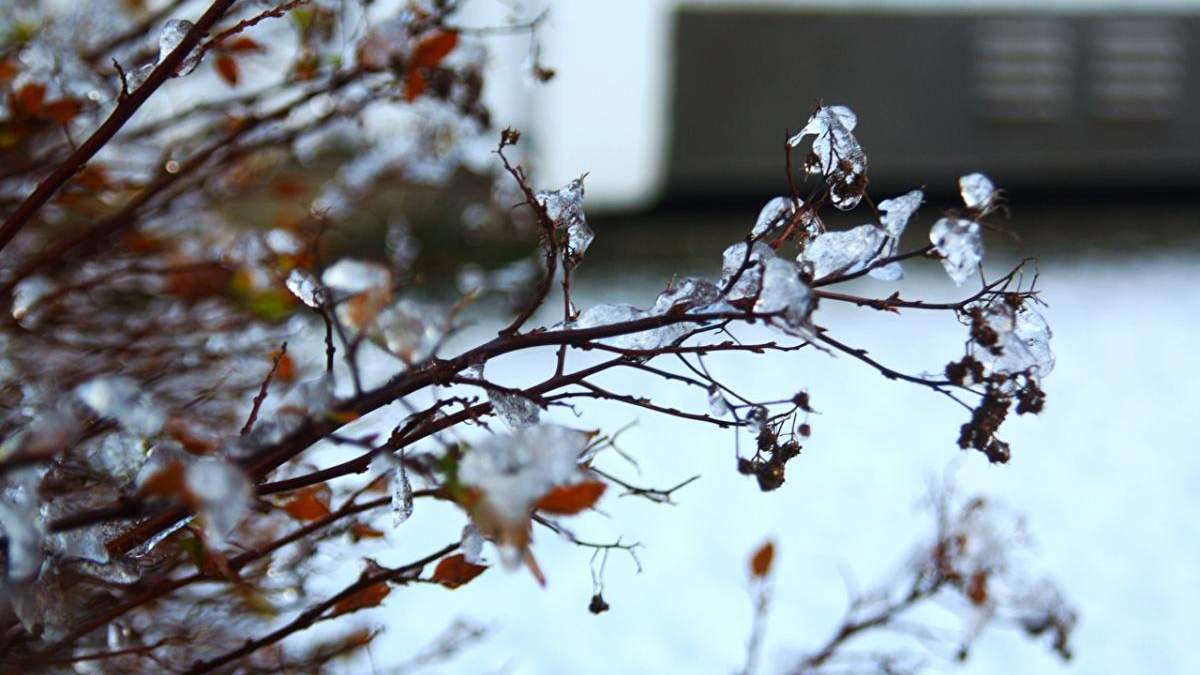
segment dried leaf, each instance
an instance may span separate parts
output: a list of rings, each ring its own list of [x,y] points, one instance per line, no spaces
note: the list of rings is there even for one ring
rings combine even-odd
[[[311,521],[326,517],[332,513],[329,506],[330,490],[327,485],[316,485],[300,491],[282,506],[288,514],[300,521]]]
[[[425,78],[420,72],[416,70],[409,72],[406,85],[405,98],[409,102],[413,101],[423,93],[426,87]]]
[[[276,369],[274,377],[278,380],[285,383],[291,383],[296,379],[297,373],[297,369],[294,361],[289,354],[284,353],[279,359]]]
[[[240,76],[240,70],[235,58],[228,54],[221,54],[215,59],[214,66],[218,74],[225,82],[231,86],[237,86]]]
[[[378,606],[390,594],[391,588],[383,581],[379,581],[364,588],[344,598],[335,604],[331,616],[335,617],[362,609]]]
[[[385,537],[384,533],[360,522],[352,523],[350,530],[352,539],[356,542],[363,539],[375,539]]]
[[[581,512],[593,506],[605,492],[607,485],[599,481],[587,481],[572,485],[558,486],[551,490],[538,501],[537,510],[556,515],[573,515]]]
[[[415,48],[411,62],[411,68],[431,67],[437,65],[454,50],[458,42],[458,31],[441,31],[421,40]]]
[[[487,566],[478,565],[467,562],[463,554],[456,554],[443,558],[438,564],[433,575],[433,580],[451,589],[457,588],[469,582],[486,570]]]
[[[141,485],[140,493],[145,496],[171,497],[181,495],[184,490],[184,466],[179,462],[172,462],[151,476]]]
[[[976,606],[981,606],[987,602],[989,595],[987,585],[987,572],[980,570],[973,573],[970,578],[966,589],[966,593],[969,600]]]
[[[750,570],[753,577],[760,578],[764,578],[770,573],[774,558],[775,551],[773,542],[768,540],[755,552],[750,561]]]

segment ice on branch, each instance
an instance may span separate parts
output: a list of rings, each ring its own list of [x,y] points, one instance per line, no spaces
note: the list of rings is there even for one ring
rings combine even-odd
[[[402,457],[396,460],[389,479],[389,491],[394,525],[398,527],[410,518],[414,510],[414,501],[413,488]]]
[[[579,177],[558,190],[539,192],[536,197],[538,202],[544,209],[557,230],[565,230],[567,236],[566,247],[563,254],[564,265],[569,269],[573,268],[581,262],[594,237],[594,233],[588,225],[583,207],[584,187],[584,177]]]
[[[853,274],[866,269],[887,250],[888,234],[878,226],[871,224],[865,224],[848,230],[825,232],[808,243],[799,259],[812,264],[814,278],[820,279],[833,275]]]
[[[347,298],[337,306],[338,317],[343,323],[359,330],[366,330],[375,325],[380,313],[392,297],[392,273],[387,267],[375,263],[351,259],[342,259],[326,269],[322,275],[322,281],[326,287],[336,292],[335,299]]]
[[[473,523],[469,523],[462,529],[461,542],[461,547],[465,560],[470,563],[478,565],[483,564],[482,549],[483,551],[484,540],[482,535]]]
[[[291,293],[307,306],[315,309],[320,308],[328,304],[327,291],[314,276],[306,270],[296,268],[291,271],[286,281],[286,286]]]
[[[977,222],[957,217],[945,217],[938,220],[930,230],[930,240],[936,250],[942,257],[942,264],[953,281],[960,286],[978,270],[982,259],[983,250],[981,228]]]
[[[532,426],[539,423],[541,407],[533,400],[519,393],[507,391],[495,387],[484,385],[488,398],[493,410],[511,429],[515,430]],[[468,369],[466,373],[483,381],[484,365],[478,365]]]
[[[807,165],[810,173],[823,175],[829,187],[832,202],[839,210],[852,210],[861,200],[866,184],[867,157],[852,132],[858,122],[855,114],[846,106],[825,106],[814,113],[802,130],[787,142],[792,147],[799,147],[808,136],[813,136],[812,149]]]
[[[143,391],[140,384],[130,378],[115,376],[106,376],[93,379],[75,388],[76,396],[98,416],[114,420],[128,431],[143,436],[152,436],[160,431],[166,419],[166,415],[149,394]]]
[[[757,240],[765,236],[771,231],[786,224],[796,211],[796,202],[793,198],[780,196],[772,199],[766,203],[760,212],[755,225],[751,233],[751,237]]]
[[[972,173],[959,178],[960,193],[967,208],[977,212],[980,216],[985,215],[995,209],[999,196],[998,191],[991,180],[982,173]]]
[[[31,328],[31,324],[36,323],[36,307],[47,296],[54,291],[54,284],[47,278],[40,276],[31,276],[18,283],[13,290],[12,299],[12,317],[24,327]]]
[[[757,297],[761,289],[764,261],[776,258],[774,250],[765,244],[756,241],[749,250],[746,243],[742,242],[728,247],[723,254],[722,276],[720,285],[723,290],[732,283],[726,295],[729,301],[734,302],[745,299]]]
[[[778,319],[784,327],[794,332],[801,331],[810,325],[809,319],[815,304],[811,290],[801,278],[800,269],[795,263],[781,258],[772,258],[765,261],[761,293],[755,305],[755,311],[761,313],[780,313]]]
[[[496,541],[501,547],[502,559],[511,567],[520,561],[520,553],[527,547],[529,539],[529,520],[538,501],[554,487],[578,482],[583,476],[579,459],[594,434],[551,424],[541,424],[504,435],[491,436],[470,447],[459,462],[458,478],[463,486],[475,492],[477,496],[471,499],[470,512],[480,532]]]
[[[186,489],[198,501],[204,522],[206,534],[213,545],[220,546],[248,512],[253,502],[253,487],[249,479],[241,469],[227,461],[216,457],[205,457],[192,462],[186,469]]]
[[[576,329],[588,329],[630,322],[653,317],[733,309],[722,301],[720,291],[717,286],[706,280],[690,277],[686,277],[661,293],[652,308],[644,310],[625,304],[607,304],[594,306],[582,311],[570,327]],[[672,344],[684,336],[695,324],[688,322],[677,322],[636,332],[601,338],[596,341],[621,349],[640,351],[652,351]]]
[[[708,394],[708,398],[709,414],[713,417],[719,418],[728,416],[730,413],[730,408],[722,392],[719,388],[714,387]]]
[[[194,26],[190,21],[178,19],[172,19],[165,22],[159,33],[159,51],[156,63],[160,64],[177,48],[181,45],[184,39]],[[199,60],[193,52],[182,63],[178,68],[176,74],[181,76],[189,74],[199,64]]]

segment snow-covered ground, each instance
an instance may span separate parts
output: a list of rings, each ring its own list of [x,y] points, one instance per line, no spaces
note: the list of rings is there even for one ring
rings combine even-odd
[[[1136,257],[1050,257],[1040,267],[1058,362],[1047,384],[1049,403],[1040,418],[1014,418],[1005,435],[1014,447],[1011,464],[999,468],[953,446],[964,411],[926,390],[884,380],[857,362],[812,352],[708,362],[748,391],[788,394],[806,387],[821,415],[813,417],[813,436],[790,467],[784,488],[767,495],[733,470],[733,434],[621,407],[584,405],[580,417],[559,411],[551,415],[561,423],[610,431],[637,419],[620,444],[640,462],[641,474],[614,454],[600,464],[640,484],[666,487],[698,473],[703,477],[678,493],[678,506],[660,506],[610,493],[601,503],[603,512],[576,519],[576,534],[590,539],[639,541],[640,575],[628,557],[614,553],[607,566],[605,596],[613,609],[597,617],[586,610],[593,589],[588,552],[541,531],[534,548],[550,583],[542,590],[528,573],[492,570],[456,592],[427,587],[397,589],[381,608],[361,612],[354,620],[388,627],[370,653],[378,673],[415,655],[456,617],[488,626],[487,639],[431,672],[590,673],[734,672],[743,662],[752,613],[746,570],[747,556],[767,537],[778,541],[776,578],[762,672],[778,672],[834,630],[845,607],[847,578],[861,587],[886,579],[905,561],[910,545],[929,530],[929,514],[920,507],[931,483],[952,470],[961,492],[989,494],[1028,517],[1035,544],[1029,570],[1056,578],[1082,611],[1073,662],[1064,668],[1044,644],[1031,644],[1015,630],[985,634],[961,673],[1200,673],[1200,654],[1191,645],[1200,599],[1200,537],[1196,536],[1194,509],[1200,500],[1200,455],[1190,424],[1200,406],[1193,349],[1200,330],[1200,267],[1191,255],[1148,251]],[[962,349],[963,329],[942,313],[896,316],[825,304],[817,315],[836,337],[869,348],[875,357],[912,372],[938,368]],[[418,502],[415,515],[370,553],[386,563],[406,562],[455,537],[465,518],[450,505]],[[667,278],[585,266],[579,302],[584,306],[600,297],[648,305]],[[704,395],[626,373],[606,377],[608,387],[703,410]],[[527,382],[552,367],[542,352],[489,362],[488,376],[508,385]],[[906,297],[952,297],[955,289],[937,267],[914,263],[901,287]],[[355,558],[345,558],[330,586],[352,579],[360,568]],[[480,324],[460,337],[463,344],[492,330]],[[882,282],[863,281],[862,292],[891,292]]]

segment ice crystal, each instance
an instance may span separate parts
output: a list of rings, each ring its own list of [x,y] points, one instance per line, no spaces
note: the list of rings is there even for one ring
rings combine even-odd
[[[328,295],[326,290],[314,276],[306,270],[298,268],[292,270],[286,280],[286,286],[290,292],[306,305],[312,308],[320,308],[328,304]]]
[[[217,457],[205,457],[194,461],[187,467],[185,479],[187,490],[200,503],[200,513],[204,519],[206,534],[215,545],[220,546],[248,512],[253,501],[253,487],[249,479],[241,469],[227,461]]]
[[[406,298],[381,312],[378,318],[377,325],[383,336],[388,350],[407,363],[415,363],[432,356],[445,334],[445,318],[437,308],[418,303]]]
[[[775,251],[766,245],[756,241],[748,251],[746,243],[740,242],[727,248],[723,254],[722,276],[720,285],[723,290],[736,278],[736,280],[725,296],[731,301],[736,301],[757,296],[762,286],[762,273],[764,261],[775,258]]]
[[[522,523],[529,515],[537,501],[553,487],[574,481],[580,476],[579,457],[591,438],[589,433],[551,424],[540,424],[505,435],[490,436],[466,451],[458,466],[458,478],[464,485],[478,489],[491,514],[506,523]]]
[[[157,63],[162,63],[174,50],[180,46],[187,35],[195,26],[190,21],[178,19],[172,19],[165,22],[159,33],[159,51]],[[199,60],[194,53],[188,56],[177,69],[177,75],[187,75],[198,65]]]
[[[802,254],[801,259],[812,264],[814,277],[819,279],[832,275],[852,274],[862,271],[874,262],[885,249],[887,234],[884,230],[873,224],[866,224],[844,231],[825,232],[808,243]]]
[[[461,541],[461,549],[464,557],[467,562],[478,565],[483,563],[482,553],[484,542],[483,536],[476,527],[472,523],[468,523],[462,530]]]
[[[982,173],[972,173],[959,178],[960,193],[967,208],[975,211],[982,215],[992,211],[997,203],[998,193],[992,181]]]
[[[981,229],[977,222],[957,217],[945,217],[938,220],[930,230],[930,241],[942,256],[942,264],[953,281],[960,286],[979,268],[983,252]]]
[[[12,297],[12,317],[28,329],[35,320],[35,315],[31,314],[42,300],[54,290],[54,284],[47,278],[40,276],[32,276],[24,279],[14,287]]]
[[[800,277],[800,268],[794,263],[778,257],[766,260],[761,293],[755,305],[755,311],[762,313],[781,313],[779,318],[786,327],[792,329],[800,329],[808,325],[809,319],[814,303],[811,291]]]
[[[128,377],[106,376],[93,379],[79,386],[75,391],[79,399],[95,412],[98,416],[115,420],[125,429],[142,436],[151,436],[158,433],[165,421],[165,414],[149,394],[143,391],[141,385]]]
[[[564,265],[569,269],[579,265],[594,238],[594,233],[588,225],[583,207],[584,186],[582,177],[572,181],[558,190],[541,192],[536,195],[537,201],[545,210],[556,229],[565,230],[567,234],[566,249],[563,254]]]
[[[713,417],[719,418],[729,416],[730,410],[728,403],[719,388],[714,387],[710,391],[708,395],[709,414]]]
[[[391,508],[393,515],[393,522],[396,527],[400,526],[410,518],[414,509],[414,500],[413,489],[402,456],[394,461],[394,465],[389,478],[389,492],[391,499]]]
[[[1010,374],[1029,373],[1037,377],[1045,377],[1054,369],[1055,359],[1049,343],[1053,333],[1041,313],[1025,306],[1017,310],[1003,302],[997,302],[988,307],[984,316],[988,326],[996,335],[996,343],[990,347],[980,347],[975,350],[976,355],[994,372]]]
[[[765,236],[769,232],[786,224],[796,210],[796,200],[790,197],[779,196],[772,199],[765,204],[761,210],[751,234],[752,238],[759,239]]]
[[[867,157],[852,132],[858,122],[855,114],[846,106],[825,106],[815,112],[801,131],[789,140],[789,146],[794,147],[801,145],[806,137],[813,136],[810,171],[824,176],[830,188],[830,196],[835,207],[842,210],[851,210],[860,202],[866,182]]]
[[[537,424],[540,418],[540,408],[536,402],[529,398],[516,393],[503,392],[497,389],[488,389],[488,398],[492,405],[493,409],[505,422],[509,427],[515,430],[531,426]]]

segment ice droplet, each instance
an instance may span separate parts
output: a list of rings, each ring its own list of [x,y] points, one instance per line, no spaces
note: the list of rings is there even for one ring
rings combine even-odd
[[[286,280],[286,286],[290,292],[306,305],[311,308],[318,309],[328,304],[328,295],[326,290],[310,272],[296,267],[290,273]]]
[[[1027,307],[1015,310],[1005,302],[995,302],[987,308],[985,315],[988,327],[996,333],[998,354],[986,347],[979,347],[974,350],[975,355],[994,372],[1011,374],[1028,372],[1037,377],[1045,377],[1054,369],[1055,359],[1049,344],[1052,334],[1048,324],[1040,313]]]
[[[463,529],[460,544],[464,558],[469,563],[478,565],[483,564],[482,552],[484,543],[484,539],[479,531],[472,523],[468,523]]]
[[[389,491],[391,498],[391,505],[394,526],[399,527],[411,517],[414,509],[414,501],[413,490],[402,456],[394,460],[395,465],[391,472],[389,479]]]
[[[923,201],[924,193],[920,190],[913,190],[901,196],[879,202],[878,209],[882,215],[882,226],[890,237],[898,240],[902,235],[911,217],[919,208]]]
[[[48,279],[41,276],[32,276],[24,279],[13,288],[12,303],[12,317],[27,328],[34,318],[30,313],[40,301],[54,290],[54,284]]]
[[[708,395],[709,412],[711,416],[719,418],[727,416],[731,413],[727,402],[719,389],[714,387],[710,391]]]
[[[200,512],[204,519],[206,533],[216,546],[221,546],[249,510],[253,500],[253,487],[248,477],[240,468],[223,459],[215,457],[205,457],[192,462],[187,468],[185,481],[187,489],[200,503]]]
[[[822,234],[809,242],[802,254],[801,259],[813,264],[815,278],[819,279],[832,275],[851,274],[860,272],[871,264],[885,248],[887,236],[884,230],[872,224],[865,224],[846,231],[833,231]]]
[[[805,127],[788,141],[791,147],[798,147],[807,136],[813,136],[812,151],[809,168],[810,172],[822,174],[830,188],[830,196],[835,207],[841,210],[852,210],[861,200],[866,182],[867,157],[852,132],[858,122],[855,114],[846,106],[826,106],[817,110],[808,121]]]
[[[966,206],[982,215],[987,213],[994,209],[997,196],[997,191],[992,181],[982,173],[972,173],[959,178],[960,193]]]
[[[556,229],[565,229],[567,233],[566,249],[563,253],[564,265],[569,269],[573,268],[581,262],[587,250],[594,239],[594,233],[587,224],[583,206],[584,188],[583,177],[579,177],[558,190],[539,192],[536,196],[537,201],[545,210]]]
[[[930,241],[942,256],[942,264],[953,281],[960,286],[979,268],[983,253],[981,229],[978,223],[970,220],[953,217],[943,217],[934,224],[930,232]]]
[[[179,46],[190,31],[194,28],[194,24],[190,21],[178,19],[172,19],[165,22],[159,34],[159,54],[156,62],[161,63]],[[190,55],[180,64],[176,74],[180,76],[186,75],[196,68],[199,62],[194,53]]]
[[[765,204],[761,210],[751,234],[752,238],[759,239],[776,228],[785,224],[796,211],[796,202],[793,198],[780,196],[772,199]]]

